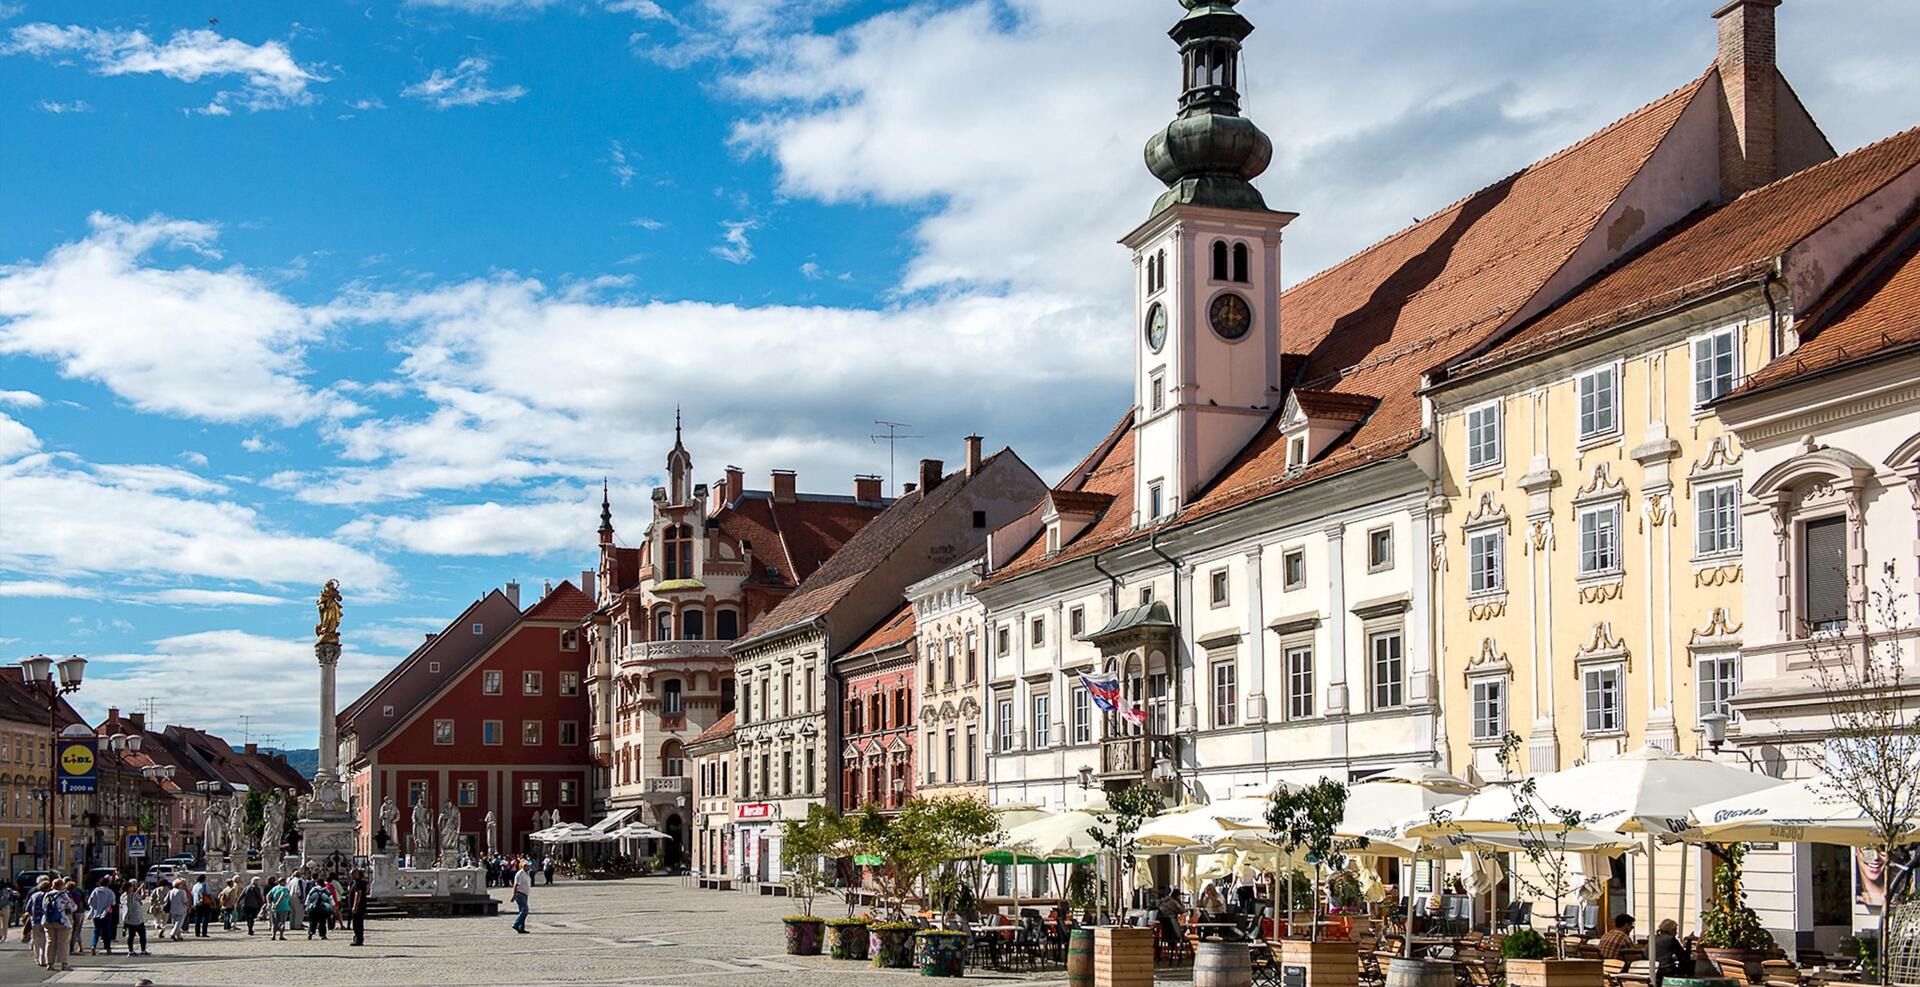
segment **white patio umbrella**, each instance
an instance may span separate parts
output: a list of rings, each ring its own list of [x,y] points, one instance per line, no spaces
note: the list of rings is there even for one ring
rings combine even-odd
[[[666,839],[671,838],[668,834],[652,827],[637,823],[633,823],[606,834],[609,839]]]
[[[1691,813],[1692,828],[1684,835],[1687,840],[1712,843],[1760,841],[1814,842],[1858,847],[1876,845],[1881,841],[1875,826],[1854,803],[1840,795],[1826,776],[1818,776],[1696,806]],[[1902,837],[1910,840],[1920,835],[1920,818],[1907,820]]]
[[[1193,847],[1210,847],[1236,833],[1263,830],[1267,827],[1266,813],[1272,802],[1267,796],[1249,796],[1222,800],[1210,803],[1185,805],[1166,811],[1143,824],[1136,835],[1137,843],[1143,852],[1161,852]]]

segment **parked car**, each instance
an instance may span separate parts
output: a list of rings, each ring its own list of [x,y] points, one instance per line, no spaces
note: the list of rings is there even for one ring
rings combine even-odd
[[[148,887],[156,886],[163,882],[170,883],[185,872],[183,868],[171,863],[156,863],[148,868],[144,880]]]

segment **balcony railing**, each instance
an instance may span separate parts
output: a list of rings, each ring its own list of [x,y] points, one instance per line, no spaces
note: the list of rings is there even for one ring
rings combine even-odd
[[[728,642],[709,640],[671,640],[669,641],[643,642],[627,645],[621,654],[624,662],[725,657]]]
[[[675,777],[655,777],[646,779],[645,791],[649,793],[674,794],[686,794],[691,792],[691,778],[683,776]]]
[[[1153,735],[1135,735],[1103,739],[1101,743],[1101,775],[1113,777],[1146,778],[1157,762],[1163,759],[1171,760],[1174,756],[1173,739],[1168,737]]]

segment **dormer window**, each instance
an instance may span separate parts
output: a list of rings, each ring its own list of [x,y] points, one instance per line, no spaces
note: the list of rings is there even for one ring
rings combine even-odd
[[[1048,525],[1046,531],[1046,552],[1050,554],[1057,553],[1060,549],[1060,527],[1057,521]]]
[[[1160,481],[1150,482],[1148,499],[1149,505],[1148,520],[1158,520],[1164,515],[1164,495],[1163,486]]]
[[[1306,465],[1307,455],[1306,435],[1296,435],[1289,438],[1288,443],[1287,465],[1291,469],[1301,469]]]

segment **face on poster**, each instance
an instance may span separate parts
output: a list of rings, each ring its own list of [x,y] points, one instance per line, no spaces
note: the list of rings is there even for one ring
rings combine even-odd
[[[1856,900],[1860,904],[1877,907],[1884,904],[1886,895],[1885,859],[1876,848],[1857,848],[1855,852]]]

